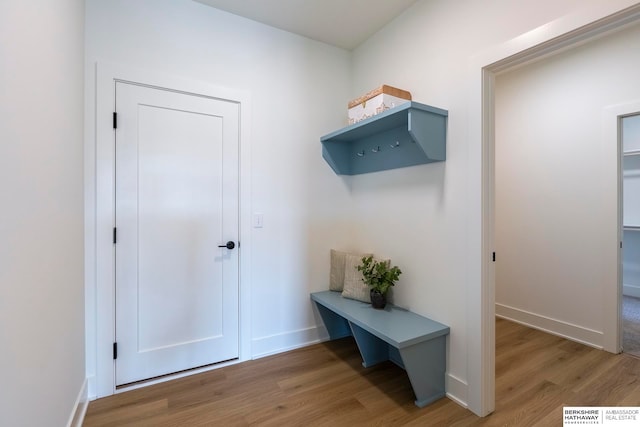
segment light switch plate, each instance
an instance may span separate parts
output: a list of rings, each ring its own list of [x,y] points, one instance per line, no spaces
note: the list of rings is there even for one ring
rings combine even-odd
[[[263,228],[263,214],[261,213],[254,213],[253,216],[253,228]]]

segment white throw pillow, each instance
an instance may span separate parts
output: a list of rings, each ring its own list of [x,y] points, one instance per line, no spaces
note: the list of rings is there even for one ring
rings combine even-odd
[[[331,249],[330,254],[331,258],[330,271],[330,290],[335,291],[342,292],[344,287],[345,271],[345,263],[347,254],[357,256],[359,260],[364,256],[371,256],[371,254],[362,254],[350,253]]]
[[[362,273],[356,267],[362,264],[363,255],[355,255],[347,254],[345,261],[344,288],[342,294],[343,297],[357,300],[369,303],[371,302],[370,295],[370,288],[364,282]],[[375,260],[378,261],[383,261],[388,262],[388,260]]]

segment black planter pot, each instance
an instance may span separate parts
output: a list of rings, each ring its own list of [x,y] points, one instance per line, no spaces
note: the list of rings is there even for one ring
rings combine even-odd
[[[386,295],[383,294],[378,291],[371,289],[370,292],[370,297],[372,305],[373,308],[378,309],[383,309],[386,305]]]

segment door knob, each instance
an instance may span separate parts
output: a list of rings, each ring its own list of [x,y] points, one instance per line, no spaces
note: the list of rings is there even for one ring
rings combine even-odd
[[[229,241],[224,245],[218,245],[218,247],[222,248],[226,248],[230,250],[234,249],[235,247],[235,243],[233,241]]]

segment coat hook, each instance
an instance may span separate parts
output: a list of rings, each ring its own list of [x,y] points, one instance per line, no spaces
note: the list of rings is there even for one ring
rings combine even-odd
[[[396,143],[390,145],[391,148],[396,148],[400,146],[400,145],[399,141],[394,142]]]
[[[355,153],[358,155],[356,156],[363,157],[365,155],[365,151],[363,150],[362,151]]]
[[[378,147],[372,149],[371,151],[374,153],[376,153],[380,151],[380,146],[376,146]]]

